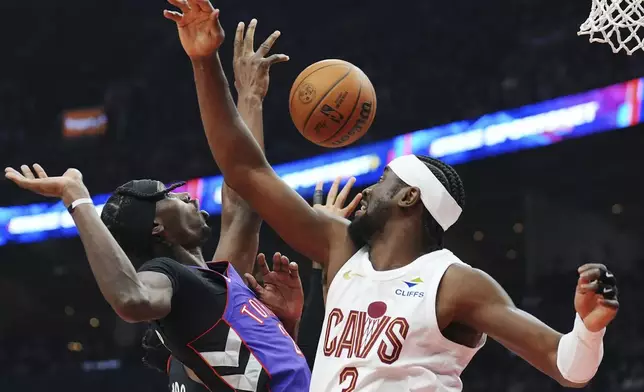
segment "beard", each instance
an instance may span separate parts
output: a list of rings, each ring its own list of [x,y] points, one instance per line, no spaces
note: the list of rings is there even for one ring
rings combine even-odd
[[[376,215],[372,212],[372,213],[365,211],[362,215],[356,216],[349,226],[348,229],[349,234],[356,247],[361,248],[368,244],[369,246],[374,235],[380,231],[384,225],[384,219],[381,218],[387,214],[382,214],[382,210],[380,214]]]

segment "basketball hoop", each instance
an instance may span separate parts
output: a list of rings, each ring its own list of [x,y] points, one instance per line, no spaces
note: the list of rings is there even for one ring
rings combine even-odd
[[[578,35],[588,35],[590,43],[606,43],[610,45],[614,53],[624,50],[628,55],[632,55],[637,50],[643,49],[644,45],[643,37],[638,34],[638,29],[644,25],[644,5],[642,0],[592,0],[591,10],[588,18],[585,22],[581,24]]]

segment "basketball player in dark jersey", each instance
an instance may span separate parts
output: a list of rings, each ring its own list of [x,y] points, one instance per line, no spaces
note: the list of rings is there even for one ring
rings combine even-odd
[[[231,263],[242,276],[253,271],[254,262],[258,247],[258,239],[261,220],[239,196],[224,184],[222,195],[221,235],[214,257],[215,261],[231,260]],[[238,109],[242,118],[252,131],[260,146],[263,147],[263,126],[261,106],[248,104],[256,97],[262,100],[268,89],[268,79],[269,67],[259,67],[252,62],[255,56],[253,45],[255,27],[250,25],[246,35],[243,28],[238,29],[236,38],[241,44],[235,50],[233,58],[233,68],[235,72],[235,84],[238,94]],[[194,373],[173,356],[163,344],[153,327],[144,335],[143,346],[146,351],[144,361],[148,366],[168,374],[170,390],[193,392],[207,391]],[[270,273],[263,254],[258,256],[256,266],[271,289],[276,283],[289,281],[286,279],[275,281],[276,276],[284,275],[289,276],[288,258],[276,253],[273,259],[276,272]],[[296,318],[302,307],[302,301],[291,301],[290,308],[294,309],[289,318]],[[283,289],[301,293],[301,283],[292,281],[294,287]],[[266,294],[259,298],[266,302]],[[323,308],[318,312],[323,315]],[[271,305],[277,305],[272,300]],[[280,270],[280,265],[285,266]],[[296,328],[292,325],[289,329]]]
[[[168,375],[169,391],[196,392],[207,392],[208,390],[200,381],[193,371],[183,365],[179,360],[175,358],[163,343],[161,338],[154,328],[148,328],[142,340],[142,346],[145,351],[143,363],[148,367]],[[301,282],[290,279],[290,264],[288,258],[276,252],[273,258],[273,265],[276,270],[271,272],[262,253],[257,256],[257,270],[256,277],[253,282],[255,291],[259,293],[264,302],[275,303],[271,298],[271,294],[265,294],[263,290],[274,290],[276,283],[278,287],[283,282],[290,282],[290,286],[285,288],[277,287],[278,293],[285,292],[301,293]],[[316,319],[324,315],[324,306],[317,308],[309,307],[308,314],[313,314]],[[314,355],[314,351],[304,354],[308,362],[310,358],[307,354]],[[321,323],[316,328],[321,329]],[[313,342],[310,338],[306,342]],[[306,316],[303,312],[303,321]]]
[[[227,261],[205,263],[200,246],[210,235],[206,213],[199,210],[199,200],[192,200],[187,193],[173,193],[181,184],[165,187],[161,182],[150,180],[131,181],[118,188],[107,202],[99,218],[78,170],[70,169],[61,177],[48,177],[40,165],[33,165],[36,176],[28,166],[21,166],[22,174],[11,168],[5,169],[6,177],[21,187],[45,196],[61,198],[74,220],[95,278],[104,297],[122,319],[128,322],[152,322],[161,341],[195,378],[211,391],[304,391],[309,389],[310,373],[306,362],[294,339],[302,305],[301,295],[298,303],[293,287],[300,287],[297,265],[281,258],[274,267],[285,279],[276,277],[274,285],[257,294],[249,288],[235,268]],[[283,55],[263,58],[276,36],[272,38],[252,63],[255,71],[267,71],[264,75],[244,75],[252,88],[245,99],[255,102],[263,98],[261,80],[268,82],[268,65],[286,59]],[[278,299],[270,309],[259,300],[272,292]]]
[[[310,279],[309,288],[298,333],[298,343],[311,369],[313,368],[314,360],[324,318],[324,299],[326,294],[327,286],[324,280],[321,266],[313,261],[313,268]],[[142,344],[145,351],[144,362],[147,366],[169,375],[171,392],[177,391],[205,391],[203,385],[194,380],[194,376],[177,360],[171,357],[171,353],[163,344],[154,330],[150,328],[145,335]],[[347,218],[352,214],[359,202],[359,197],[354,198],[352,202],[345,206],[346,202],[355,180],[351,177],[339,193],[338,192],[341,179],[337,178],[330,187],[325,203],[324,200],[323,183],[319,182],[316,186],[313,201],[314,208],[324,210],[328,213]],[[252,288],[261,293],[263,287],[256,282],[270,279],[270,273],[263,254],[257,256],[255,279],[249,279]],[[287,274],[288,259],[276,252],[273,258],[273,266],[281,262],[281,268],[276,269]]]

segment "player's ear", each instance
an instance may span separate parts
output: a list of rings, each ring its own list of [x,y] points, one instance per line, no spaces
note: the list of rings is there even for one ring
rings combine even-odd
[[[398,203],[398,206],[402,208],[408,208],[413,206],[420,202],[421,202],[420,197],[420,192],[419,188],[415,187],[406,187],[402,189],[403,194]]]

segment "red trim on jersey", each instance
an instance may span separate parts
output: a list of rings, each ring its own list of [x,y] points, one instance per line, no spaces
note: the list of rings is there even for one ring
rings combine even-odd
[[[272,379],[272,375],[270,373],[259,358],[256,356],[252,349],[242,337],[238,334],[239,337],[243,344],[247,347],[250,352],[260,364],[267,375],[268,375],[269,379]],[[234,330],[234,328],[224,319],[222,319],[223,322],[227,324],[230,328]]]
[[[196,341],[205,335],[213,329],[222,321],[226,313],[228,305],[228,293],[229,289],[228,280],[224,279],[227,294],[226,297],[226,304],[222,313],[222,316],[209,328],[193,340],[186,344],[186,348],[187,347],[194,351],[197,355],[213,372],[221,381],[227,385],[232,389],[235,390],[214,368],[206,360],[192,345]],[[226,278],[227,277],[216,271],[210,269],[198,268],[200,270],[209,271],[216,274]],[[207,386],[205,387],[212,392]]]
[[[171,367],[172,355],[170,355],[167,361],[166,368],[166,373],[169,375]]]

